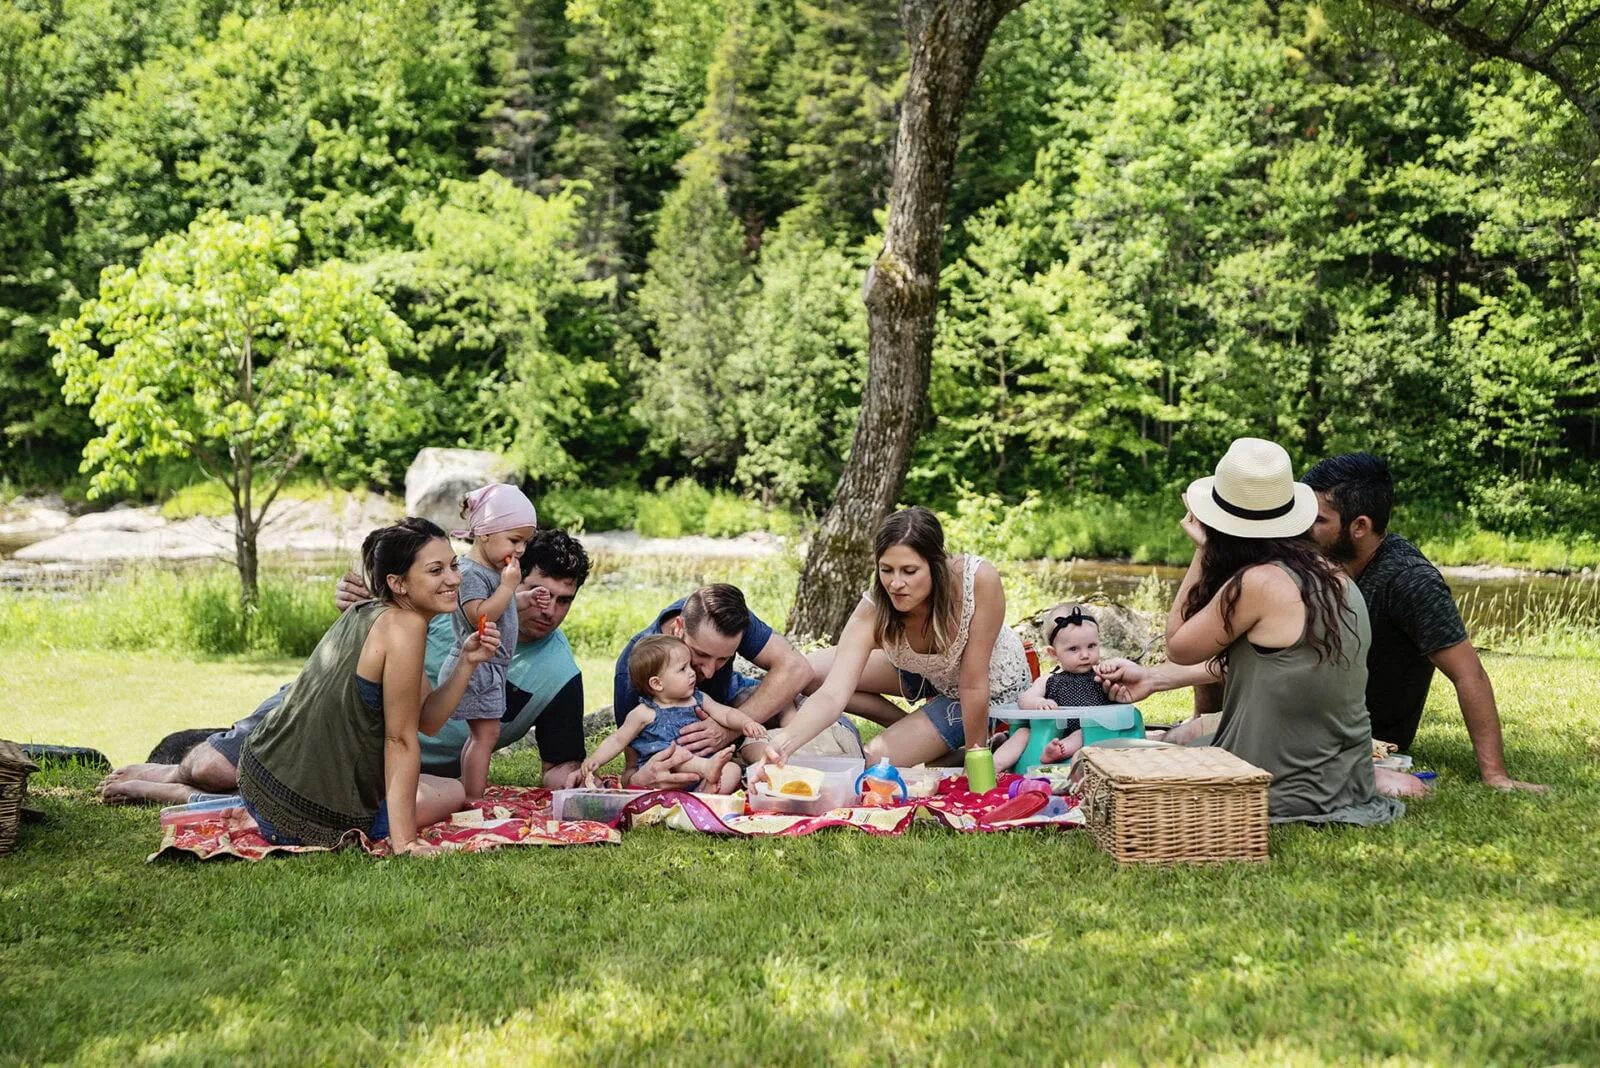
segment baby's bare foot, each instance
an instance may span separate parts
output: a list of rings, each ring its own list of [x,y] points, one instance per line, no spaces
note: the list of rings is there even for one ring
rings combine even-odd
[[[724,773],[733,757],[734,750],[731,745],[706,759],[707,763],[706,770],[702,777],[702,789],[708,792],[719,793],[732,792],[723,789]]]

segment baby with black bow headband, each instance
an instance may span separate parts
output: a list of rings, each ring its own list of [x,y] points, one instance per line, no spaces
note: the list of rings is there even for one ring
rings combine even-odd
[[[1043,629],[1049,655],[1058,662],[1057,670],[1042,676],[1017,700],[1020,709],[1043,710],[1112,704],[1095,673],[1100,657],[1099,627],[1095,616],[1076,603],[1061,603],[1046,612]],[[1042,754],[1044,763],[1058,763],[1068,760],[1082,747],[1083,738],[1080,721],[1074,718],[1063,724],[1062,734],[1047,745]],[[995,751],[996,770],[1010,770],[1026,749],[1030,733],[1029,727],[1019,726]]]

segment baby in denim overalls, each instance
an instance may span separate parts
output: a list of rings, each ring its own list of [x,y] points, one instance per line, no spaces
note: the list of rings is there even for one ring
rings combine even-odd
[[[712,700],[696,688],[697,677],[691,663],[689,648],[679,637],[654,635],[640,639],[629,656],[628,671],[636,692],[650,695],[628,714],[621,726],[584,761],[581,771],[586,782],[592,780],[595,771],[631,746],[641,766],[653,756],[672,748],[682,730],[704,714],[727,729],[738,731],[746,738],[766,738],[766,729],[740,710]],[[671,770],[688,770],[701,776],[700,791],[727,794],[738,789],[742,770],[732,762],[732,745],[709,757],[696,757],[686,749],[675,750]]]

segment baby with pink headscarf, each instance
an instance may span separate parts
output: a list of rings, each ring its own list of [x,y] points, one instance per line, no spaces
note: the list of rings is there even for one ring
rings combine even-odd
[[[518,622],[514,594],[523,574],[519,561],[537,526],[535,507],[519,489],[507,484],[492,484],[478,489],[464,497],[461,513],[468,527],[450,531],[453,537],[471,540],[472,548],[460,561],[461,583],[458,595],[458,610],[451,616],[457,642],[443,667],[441,677],[447,677],[469,636],[478,632],[482,621],[493,620],[498,624],[501,644],[495,656],[474,669],[465,693],[452,718],[466,720],[470,732],[461,754],[462,781],[469,801],[480,800],[486,787],[489,763],[506,709],[506,672],[517,643]],[[535,591],[548,597],[548,590]]]

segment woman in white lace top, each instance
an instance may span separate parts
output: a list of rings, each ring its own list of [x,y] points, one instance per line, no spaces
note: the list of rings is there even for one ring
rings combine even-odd
[[[866,746],[869,762],[887,755],[896,765],[911,765],[938,758],[953,749],[986,745],[990,704],[1014,702],[1032,679],[1019,636],[1004,624],[1006,599],[1000,577],[993,565],[971,554],[946,556],[942,528],[931,511],[917,506],[894,513],[881,523],[875,540],[876,580],[852,613],[837,647],[812,654],[813,690],[791,722],[773,734],[767,758],[781,762],[848,710],[890,725]],[[907,716],[884,697],[925,702]]]

